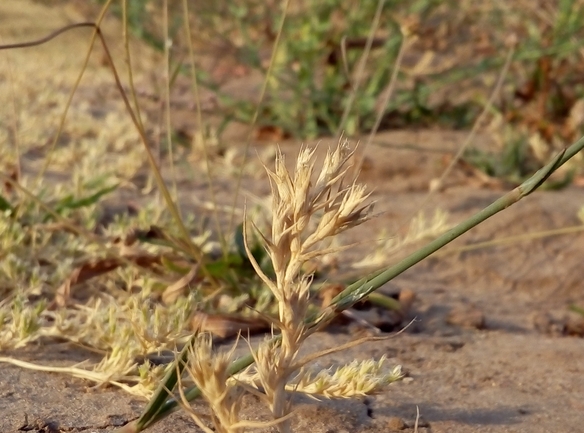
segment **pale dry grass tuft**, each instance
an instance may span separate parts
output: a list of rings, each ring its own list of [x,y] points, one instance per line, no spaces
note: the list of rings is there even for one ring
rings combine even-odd
[[[186,329],[195,301],[193,297],[182,298],[170,306],[156,304],[151,306],[143,292],[139,295],[133,295],[120,302],[103,302],[99,299],[72,308],[48,311],[42,302],[32,306],[21,297],[15,297],[10,304],[6,303],[0,305],[0,351],[19,348],[45,337],[59,338],[106,354],[100,362],[94,364],[87,362],[80,365],[64,368],[27,363],[7,357],[1,357],[0,362],[12,363],[25,368],[62,373],[89,380],[100,386],[111,384],[121,388],[131,394],[146,398],[150,397],[164,374],[163,367],[152,367],[147,364],[139,365],[138,359],[147,354],[175,348],[188,336]]]
[[[323,241],[366,221],[372,208],[372,204],[365,204],[369,196],[364,186],[348,180],[349,162],[355,153],[349,149],[347,141],[342,141],[336,148],[327,152],[322,168],[314,180],[314,149],[303,148],[300,152],[293,175],[287,170],[282,152],[278,152],[274,170],[266,169],[271,181],[272,197],[272,211],[271,234],[269,238],[258,230],[273,264],[275,279],[271,280],[254,260],[246,241],[246,248],[255,270],[274,295],[278,303],[278,317],[272,322],[281,334],[281,343],[266,339],[255,354],[257,378],[266,395],[269,407],[275,419],[286,417],[291,411],[288,395],[289,382],[307,360],[299,361],[297,356],[302,343],[316,330],[305,326],[309,305],[309,294],[313,276],[303,274],[302,270],[305,263],[331,253],[331,248],[322,246]],[[346,397],[354,395],[355,386],[338,386],[332,391],[334,379],[329,380],[329,387],[322,388],[323,377],[305,376],[304,380],[292,385],[297,388],[309,389],[312,382],[314,393],[319,389],[329,396]],[[290,431],[289,421],[285,420],[279,424],[280,431]],[[314,385],[320,381],[321,385]]]
[[[239,420],[241,401],[244,390],[235,381],[230,379],[229,367],[232,361],[235,344],[229,352],[214,353],[212,346],[212,337],[205,333],[197,336],[195,342],[189,349],[189,360],[186,369],[189,376],[197,387],[201,390],[202,395],[209,405],[211,410],[211,416],[216,433],[235,433],[243,431],[247,423]],[[200,428],[207,432],[213,432],[203,422],[200,416],[195,413],[181,392],[184,407]]]

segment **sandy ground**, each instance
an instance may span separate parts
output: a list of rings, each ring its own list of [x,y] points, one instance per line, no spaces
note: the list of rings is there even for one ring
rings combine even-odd
[[[569,303],[584,305],[582,274],[584,235],[574,234],[513,243],[461,253],[438,255],[406,272],[382,289],[388,294],[410,289],[418,296],[409,317],[416,320],[405,333],[383,342],[368,343],[322,360],[323,365],[386,355],[392,363],[402,364],[408,379],[391,385],[383,394],[354,402],[299,401],[293,429],[298,432],[364,432],[413,431],[419,409],[418,432],[494,432],[498,433],[581,432],[584,421],[584,340],[565,336],[551,322],[564,320]],[[0,432],[109,432],[137,417],[146,403],[114,389],[92,389],[88,383],[55,374],[26,371],[10,365],[0,365]],[[363,256],[384,227],[389,234],[399,230],[425,198],[430,181],[444,169],[443,152],[454,149],[465,138],[463,133],[432,131],[398,131],[379,134],[376,145],[366,148],[367,166],[361,179],[373,188],[379,217],[345,237],[344,241],[363,241],[341,257],[341,267]],[[559,192],[537,192],[456,241],[454,246],[579,224],[576,214],[584,202],[584,189],[571,187]],[[435,195],[431,204],[449,212],[453,223],[481,209],[504,192],[484,187],[455,171],[449,188]],[[78,18],[68,7],[50,9],[24,0],[0,2],[0,21],[16,23],[26,37],[45,34],[49,29]],[[89,356],[61,343],[30,347],[12,354],[22,359],[54,365],[70,365]],[[42,61],[67,66],[73,50],[83,50],[85,38],[68,36],[70,45],[54,44],[44,47]],[[351,326],[312,336],[308,349],[331,347],[350,340],[358,328]],[[177,413],[150,430],[154,432],[200,432],[185,414]],[[82,92],[95,101],[108,82],[99,57],[90,63],[96,82],[85,82]],[[194,193],[204,200],[205,181],[194,177],[182,167],[181,193],[186,204]],[[267,192],[267,181],[250,176],[244,179],[245,189],[261,196]],[[218,183],[227,204],[233,184],[230,176],[219,177]],[[251,396],[244,411],[251,420],[262,415]],[[27,51],[11,51],[16,71]],[[0,27],[0,35],[4,44],[16,36]],[[283,150],[294,153],[299,143],[282,143]],[[122,104],[112,102],[108,107],[124,116]],[[424,147],[427,151],[402,149],[409,144]],[[150,83],[147,72],[138,74],[145,86]],[[74,73],[66,72],[63,81],[70,80]],[[186,122],[186,108],[179,122]],[[49,79],[39,73],[36,80]],[[472,320],[483,317],[482,324]]]

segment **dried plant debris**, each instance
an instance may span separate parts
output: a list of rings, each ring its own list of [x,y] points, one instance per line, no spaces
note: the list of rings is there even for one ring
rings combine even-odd
[[[119,386],[128,392],[148,398],[164,372],[159,368],[151,368],[147,365],[139,366],[136,361],[139,355],[173,349],[188,337],[187,326],[195,302],[192,297],[182,299],[171,306],[165,306],[148,302],[148,298],[142,294],[128,297],[123,303],[112,301],[108,303],[97,300],[82,306],[54,311],[45,310],[43,302],[33,306],[18,298],[9,303],[4,303],[0,308],[0,350],[18,348],[44,337],[56,337],[70,341],[87,348],[98,349],[106,354],[102,361],[93,365],[87,364],[64,368],[36,365],[4,357],[0,358],[0,362],[8,362],[28,368],[65,373],[93,381],[100,385],[111,384]],[[135,383],[132,387],[126,382]]]
[[[534,328],[540,333],[556,336],[584,337],[584,314],[582,309],[571,305],[571,311],[559,314],[550,312],[539,312],[534,314],[532,320]]]
[[[387,265],[388,258],[392,254],[408,246],[420,241],[434,238],[443,233],[452,227],[448,222],[449,213],[438,209],[429,217],[424,213],[420,213],[413,217],[407,229],[406,233],[402,236],[389,236],[385,231],[380,234],[379,239],[384,239],[378,245],[373,252],[367,255],[361,260],[352,264],[353,268],[379,268]]]

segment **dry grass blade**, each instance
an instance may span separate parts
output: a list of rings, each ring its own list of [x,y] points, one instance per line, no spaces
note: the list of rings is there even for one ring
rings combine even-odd
[[[203,396],[210,406],[215,430],[222,433],[236,433],[241,431],[239,416],[242,392],[241,387],[229,380],[229,368],[236,345],[235,343],[229,352],[213,353],[211,337],[207,334],[199,334],[199,338],[189,349],[189,361],[186,369],[188,374],[200,390]]]
[[[132,387],[122,382],[123,381],[112,380],[102,373],[79,368],[79,366],[69,367],[60,367],[39,365],[11,358],[7,357],[0,357],[0,363],[7,363],[31,370],[65,374],[70,376],[95,382],[102,383],[105,381],[110,384],[120,388],[130,394],[144,396],[141,394],[136,394],[132,388]]]

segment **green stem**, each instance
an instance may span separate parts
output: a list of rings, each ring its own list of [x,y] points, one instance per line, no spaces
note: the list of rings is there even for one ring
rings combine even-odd
[[[584,136],[567,150],[560,153],[548,164],[519,186],[474,215],[393,266],[365,280],[361,280],[349,286],[332,300],[331,307],[335,309],[322,318],[334,315],[350,307],[414,265],[418,263],[463,234],[497,213],[507,208],[533,192],[559,167],[584,147]]]
[[[569,309],[583,316],[584,318],[584,308],[578,306],[573,304],[574,305],[570,305]]]
[[[388,310],[393,310],[397,311],[401,310],[401,305],[399,301],[389,296],[385,295],[381,293],[371,293],[369,296],[368,301],[377,306],[384,308]]]

